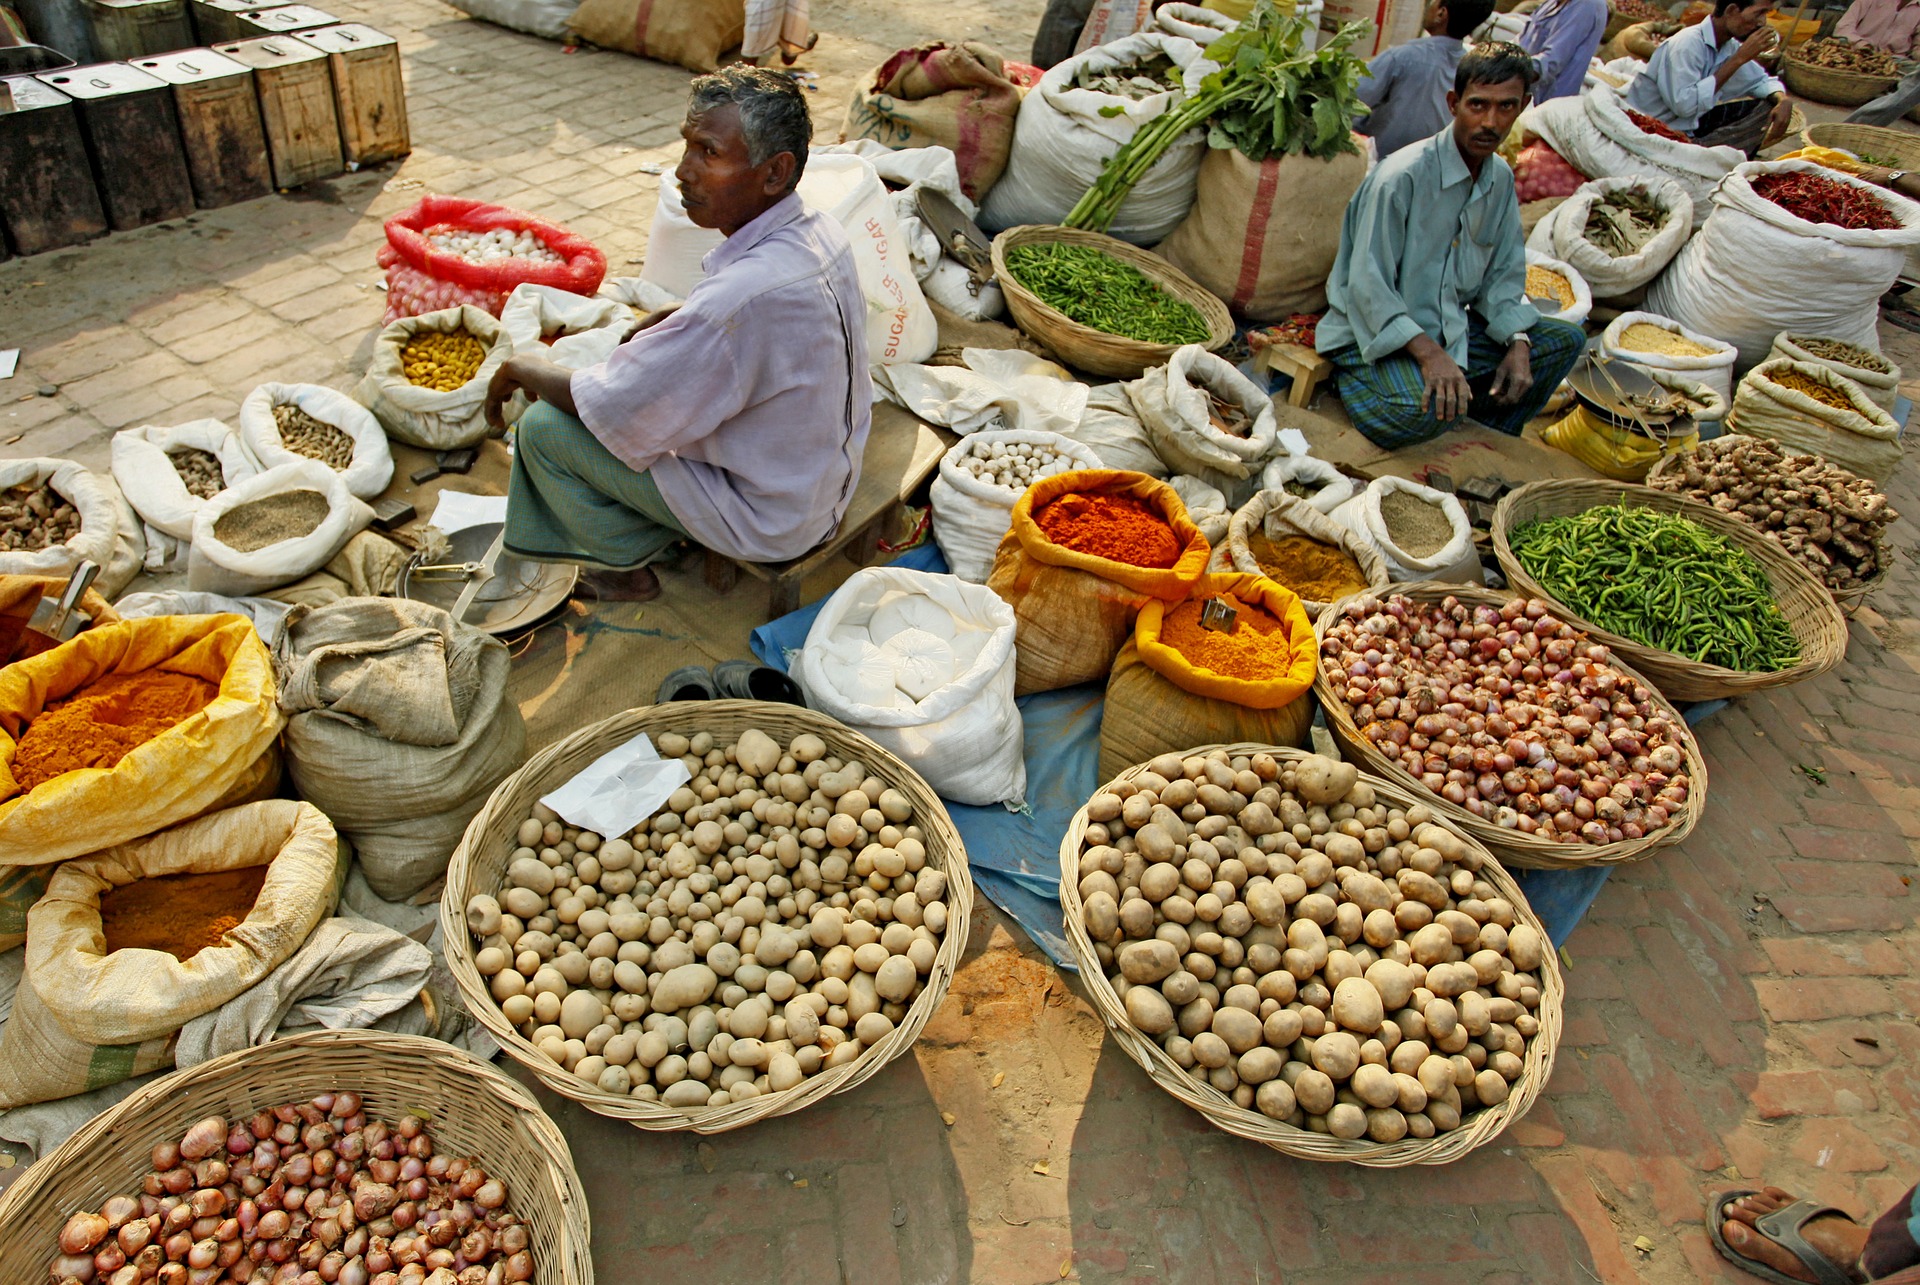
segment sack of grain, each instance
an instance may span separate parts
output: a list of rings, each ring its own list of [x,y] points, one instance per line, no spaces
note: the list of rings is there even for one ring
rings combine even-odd
[[[1015,504],[1008,533],[1001,542],[987,586],[1013,607],[1017,630],[1017,695],[1045,691],[1099,679],[1110,672],[1113,660],[1131,632],[1137,611],[1149,600],[1182,601],[1206,567],[1211,550],[1170,486],[1141,474],[1103,469],[1057,475],[1034,484]],[[1181,550],[1173,566],[1163,569],[1142,567],[1093,556],[1054,544],[1034,519],[1035,511],[1070,493],[1122,496],[1142,501],[1168,523]]]
[[[583,0],[566,24],[581,42],[678,65],[697,72],[716,71],[724,56],[740,47],[745,31],[745,0]]]
[[[1738,353],[1732,345],[1690,329],[1669,317],[1646,311],[1630,311],[1621,314],[1603,330],[1599,346],[1603,357],[1624,361],[1656,373],[1666,372],[1697,380],[1717,394],[1724,403],[1730,401],[1733,393],[1733,369]]]
[[[1330,516],[1377,546],[1385,559],[1392,582],[1431,580],[1482,584],[1484,580],[1469,521],[1459,500],[1452,495],[1398,477],[1388,476],[1377,479]]]
[[[1271,398],[1228,361],[1194,343],[1177,349],[1165,365],[1149,369],[1139,379],[1126,383],[1127,392],[1157,454],[1174,473],[1194,476],[1221,490],[1230,506],[1237,506],[1259,489],[1258,477],[1263,464],[1277,449],[1278,426]]]
[[[373,519],[373,509],[352,495],[343,476],[316,459],[272,467],[207,501],[195,516],[188,570],[190,590],[244,597],[298,580],[324,565]]]
[[[513,352],[499,321],[479,307],[465,306],[396,320],[379,333],[368,369],[353,396],[371,411],[391,438],[429,450],[447,450],[476,444],[490,433],[484,412],[486,392],[492,376]],[[457,388],[443,390],[414,384],[407,376],[403,354],[418,335],[464,333],[481,342],[486,353],[472,376]]]
[[[1282,455],[1271,458],[1261,473],[1261,491],[1279,491],[1304,500],[1321,513],[1330,514],[1351,498],[1355,489],[1353,481],[1331,463],[1309,456]]]
[[[1727,424],[1730,431],[1778,442],[1783,448],[1815,454],[1872,481],[1885,481],[1903,455],[1898,424],[1866,395],[1865,390],[1827,366],[1776,357],[1757,366],[1740,383]]]
[[[94,585],[105,598],[114,598],[139,572],[146,552],[141,521],[110,476],[92,473],[73,461],[53,458],[0,459],[0,575],[50,576],[65,579],[85,560],[102,567]],[[35,530],[45,530],[51,522],[58,537],[42,547],[31,547]],[[62,514],[59,501],[72,508],[72,514]],[[39,493],[42,486],[53,492],[50,498]]]
[[[157,569],[170,553],[172,541],[190,539],[193,517],[212,494],[258,473],[260,465],[245,450],[239,434],[220,419],[202,419],[172,427],[144,426],[116,432],[111,445],[111,473],[130,506],[146,524],[147,568]],[[206,460],[189,456],[183,465],[175,458],[188,451],[212,457],[210,470]],[[191,491],[182,468],[193,471],[199,485]]]
[[[525,283],[511,292],[499,318],[513,354],[537,355],[573,371],[604,362],[637,327],[638,320],[631,309],[614,299],[584,296],[551,286]],[[513,426],[531,404],[525,392],[516,392],[503,408],[503,418]]]
[[[1578,272],[1594,295],[1604,299],[1619,298],[1646,285],[1672,260],[1692,233],[1692,201],[1682,186],[1670,179],[1634,177],[1597,179],[1584,185],[1536,225],[1527,242],[1528,249],[1562,260]],[[1591,238],[1586,230],[1595,208],[1613,193],[1638,191],[1666,210],[1666,222],[1633,253],[1618,256]]]
[[[1197,745],[1240,742],[1299,747],[1308,746],[1315,705],[1311,690],[1317,662],[1317,643],[1310,618],[1296,595],[1262,576],[1231,573],[1205,575],[1190,589],[1190,602],[1228,594],[1277,618],[1281,627],[1268,637],[1281,641],[1286,659],[1271,674],[1254,679],[1221,674],[1193,662],[1162,639],[1164,620],[1178,605],[1151,599],[1141,610],[1132,633],[1113,664],[1102,709],[1099,778],[1112,779],[1129,766]]]
[[[990,191],[1006,167],[1022,92],[1005,74],[1003,56],[982,43],[965,40],[956,46],[940,42],[899,51],[859,80],[840,132],[841,141],[871,139],[896,150],[940,145],[954,152],[963,192],[977,202]]]
[[[972,583],[984,583],[992,569],[997,548],[1010,527],[1012,509],[1025,485],[1013,490],[970,472],[963,461],[1000,448],[1036,447],[1068,459],[1070,470],[1100,468],[1101,462],[1091,449],[1054,432],[1020,429],[996,429],[971,433],[944,455],[930,489],[933,536],[952,575]]]
[[[1706,220],[1717,184],[1746,160],[1744,153],[1733,147],[1707,147],[1646,132],[1632,121],[1619,91],[1601,84],[1583,93],[1534,104],[1521,114],[1510,137],[1543,139],[1579,172],[1594,179],[1606,177],[1669,179],[1679,184],[1691,199],[1694,231]]]
[[[1383,592],[1391,582],[1388,565],[1379,548],[1311,503],[1282,491],[1261,491],[1232,515],[1225,541],[1226,561],[1216,568],[1275,579],[1274,571],[1263,565],[1249,542],[1256,533],[1271,542],[1298,535],[1333,546],[1354,559],[1370,588]],[[1302,596],[1303,607],[1312,618],[1332,601]]]
[[[1552,298],[1557,306],[1554,311],[1536,302],[1536,307],[1543,319],[1564,321],[1574,325],[1583,325],[1591,311],[1593,299],[1590,288],[1582,276],[1571,264],[1530,248],[1526,251],[1527,275],[1527,293],[1531,298]]]
[[[351,842],[373,891],[390,900],[409,897],[441,874],[468,823],[498,783],[522,764],[525,750],[525,725],[507,690],[509,658],[504,645],[433,606],[397,599],[352,598],[316,609],[297,607],[289,614],[273,651],[281,686],[280,707],[289,717],[285,735],[288,769],[300,795],[322,808]]]
[[[883,566],[857,572],[821,607],[795,664],[794,674],[812,707],[861,732],[905,760],[944,799],[968,805],[1023,804],[1026,779],[1021,717],[1014,699],[1014,610],[988,589],[947,576]]]
[[[1891,412],[1898,396],[1901,377],[1901,369],[1877,351],[1830,338],[1788,334],[1784,332],[1775,339],[1768,359],[1785,357],[1800,362],[1826,366],[1860,387],[1876,405]]]
[[[373,413],[341,392],[318,385],[266,383],[254,388],[240,409],[240,438],[259,471],[315,458],[341,474],[351,494],[367,501],[382,495],[392,479],[393,465],[386,435]]]
[[[61,865],[28,915],[25,968],[11,1015],[0,1032],[0,1109],[71,1096],[171,1065],[174,1039],[185,1022],[217,1008],[262,980],[293,954],[336,904],[348,862],[330,820],[310,803],[270,800],[224,811]],[[106,949],[101,898],[141,879],[242,870],[266,865],[264,884],[243,920],[217,943],[180,958],[162,949]]]

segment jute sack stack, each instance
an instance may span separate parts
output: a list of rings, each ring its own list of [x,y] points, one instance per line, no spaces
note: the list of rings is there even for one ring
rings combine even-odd
[[[899,51],[859,81],[840,132],[841,142],[869,138],[895,150],[939,145],[953,151],[964,195],[978,203],[1005,171],[1022,92],[1005,74],[1003,56],[980,42],[965,41],[953,46],[940,42]]]
[[[526,727],[506,690],[509,657],[503,644],[434,607],[405,600],[352,597],[318,609],[298,607],[289,613],[274,650],[274,664],[281,680],[289,771],[300,794],[323,809],[353,844],[370,887],[387,900],[411,896],[442,873],[466,826],[496,785],[524,761]]]
[[[1326,308],[1325,283],[1338,251],[1344,211],[1368,169],[1364,154],[1345,154],[1325,160],[1296,154],[1255,162],[1234,148],[1213,148],[1200,163],[1195,202],[1185,220],[1154,250],[1227,303],[1235,315],[1258,321],[1277,320],[1293,314],[1320,312]]]
[[[209,811],[255,798],[277,787],[280,763],[273,749],[281,726],[270,659],[251,622],[241,615],[159,617],[125,621],[92,628],[59,648],[0,669],[0,848],[0,867],[45,865],[124,843]],[[219,693],[208,706],[126,754],[114,767],[78,769],[21,792],[11,770],[19,736],[48,705],[107,675],[137,674],[150,669],[187,674],[218,684]]]
[[[1898,425],[1855,384],[1828,367],[1777,357],[1758,366],[1741,381],[1728,420],[1728,430],[1777,442],[1784,448],[1816,454],[1861,476],[1880,483],[1891,473],[1903,455]],[[1853,408],[1845,411],[1825,404],[1803,392],[1774,382],[1774,375],[1799,374],[1826,387],[1849,402]]]
[[[1100,777],[1111,780],[1131,765],[1196,745],[1243,742],[1301,747],[1308,744],[1315,706],[1311,691],[1317,663],[1317,643],[1312,623],[1296,594],[1262,576],[1231,572],[1204,576],[1192,587],[1191,600],[1230,595],[1279,619],[1286,644],[1286,663],[1270,675],[1248,678],[1217,673],[1191,661],[1160,639],[1165,615],[1177,605],[1153,599],[1141,609],[1133,633],[1114,662],[1107,687],[1101,725]]]
[[[1183,602],[1205,568],[1211,550],[1171,486],[1137,473],[1102,469],[1059,474],[1034,484],[1014,505],[1009,531],[1000,544],[987,586],[1013,607],[1016,620],[1016,695],[1024,695],[1104,678],[1131,632],[1137,612],[1149,601]],[[1034,512],[1068,493],[1133,497],[1152,507],[1171,527],[1182,549],[1176,563],[1167,569],[1146,568],[1077,552],[1053,543],[1035,521]]]
[[[0,1109],[71,1096],[171,1065],[174,1040],[182,1026],[260,982],[296,951],[337,902],[347,863],[330,820],[309,803],[272,799],[214,814],[62,865],[29,913],[24,977],[0,1040]],[[183,961],[159,950],[105,950],[100,899],[109,891],[144,878],[244,869],[269,864],[264,885],[249,915],[222,940]]]
[[[566,24],[581,42],[679,65],[695,72],[716,71],[724,55],[739,48],[745,32],[745,0],[584,0]]]

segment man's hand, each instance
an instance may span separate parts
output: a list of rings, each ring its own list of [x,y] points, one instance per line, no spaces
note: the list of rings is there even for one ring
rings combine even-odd
[[[1506,355],[1495,371],[1490,388],[1493,399],[1503,405],[1514,405],[1524,398],[1531,389],[1534,382],[1530,367],[1530,346],[1523,341],[1515,341],[1510,345]]]
[[[517,392],[524,391],[531,400],[547,402],[567,414],[578,416],[571,392],[572,371],[549,360],[531,355],[510,357],[496,372],[489,384],[485,408],[487,423],[497,433],[503,433],[506,427],[502,413],[503,406]]]
[[[1448,424],[1466,414],[1471,398],[1471,391],[1464,373],[1443,348],[1427,336],[1423,335],[1408,345],[1408,351],[1418,364],[1425,385],[1421,406],[1423,411],[1430,410],[1438,423]]]
[[[1770,113],[1768,126],[1761,148],[1770,146],[1784,136],[1789,128],[1792,111],[1792,103],[1783,95],[1775,99]]]
[[[516,359],[510,358],[498,368],[489,383],[484,409],[486,421],[496,435],[504,433],[507,426],[504,420],[503,407],[515,394],[525,388],[519,377]]]
[[[1778,38],[1778,34],[1771,26],[1762,26],[1742,41],[1732,61],[1739,63],[1748,62],[1770,51]]]

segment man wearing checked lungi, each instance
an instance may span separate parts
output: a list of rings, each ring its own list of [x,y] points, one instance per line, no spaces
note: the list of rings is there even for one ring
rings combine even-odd
[[[689,219],[726,237],[704,260],[705,276],[681,307],[641,328],[604,363],[575,371],[528,353],[505,362],[489,388],[488,417],[498,426],[501,406],[518,390],[538,400],[517,423],[504,546],[518,557],[583,564],[602,597],[644,602],[660,591],[650,563],[683,537],[737,560],[772,563],[798,557],[833,535],[853,493],[869,429],[872,394],[867,365],[865,305],[850,244],[836,221],[805,209],[796,192],[812,127],[805,98],[792,78],[737,66],[694,81],[677,178]]]
[[[1581,353],[1585,334],[1576,326],[1543,319],[1525,295],[1525,253],[1512,170],[1496,152],[1525,105],[1538,74],[1532,58],[1514,44],[1481,44],[1461,58],[1447,102],[1453,120],[1439,134],[1395,152],[1368,174],[1345,213],[1340,249],[1328,282],[1329,308],[1316,329],[1316,347],[1335,366],[1337,391],[1354,426],[1376,444],[1391,450],[1429,440],[1470,419],[1516,437],[1556,389]]]

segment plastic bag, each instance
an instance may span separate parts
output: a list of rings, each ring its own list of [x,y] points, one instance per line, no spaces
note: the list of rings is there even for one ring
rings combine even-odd
[[[331,560],[374,516],[371,508],[351,494],[343,477],[315,459],[271,468],[207,501],[195,518],[189,562],[189,589],[241,597],[273,588],[310,574]],[[300,490],[316,491],[327,500],[327,514],[313,531],[250,551],[235,550],[215,533],[221,518],[231,511],[257,500]]]
[[[1719,396],[1723,404],[1731,400],[1733,388],[1732,375],[1737,352],[1732,345],[1689,329],[1672,319],[1652,312],[1628,312],[1620,315],[1606,327],[1601,336],[1600,349],[1604,356],[1639,366],[1651,372],[1669,372],[1697,380]],[[1660,353],[1622,347],[1622,338],[1630,327],[1643,323],[1659,327],[1711,351],[1702,356]]]
[[[1593,301],[1591,291],[1581,274],[1570,264],[1530,248],[1525,252],[1528,267],[1538,266],[1556,273],[1567,281],[1574,297],[1573,302],[1554,312],[1535,304],[1543,319],[1564,321],[1570,324],[1583,326],[1591,310]]]
[[[392,321],[377,337],[368,370],[353,392],[356,399],[370,410],[391,438],[430,450],[444,450],[473,445],[488,436],[489,427],[485,417],[485,393],[494,374],[513,352],[499,323],[492,315],[473,306],[456,308]],[[486,355],[473,378],[456,390],[442,391],[414,385],[405,375],[403,349],[418,333],[464,331],[486,346]]]
[[[1899,278],[1909,249],[1920,244],[1920,205],[1845,174],[1801,160],[1742,164],[1716,189],[1707,222],[1650,288],[1647,308],[1738,347],[1741,369],[1760,362],[1781,332],[1823,335],[1868,347],[1877,347],[1878,299]],[[1863,190],[1884,205],[1901,226],[1885,231],[1855,230],[1801,219],[1754,191],[1753,180],[1774,173],[1810,173]]]
[[[1147,370],[1140,379],[1126,383],[1127,392],[1157,454],[1173,472],[1194,475],[1224,492],[1228,505],[1236,507],[1258,490],[1261,465],[1277,450],[1277,421],[1270,397],[1226,360],[1196,344],[1179,347],[1165,365]],[[1214,423],[1213,398],[1239,408],[1250,422],[1243,437]]]
[[[1631,176],[1597,179],[1587,183],[1540,221],[1527,240],[1528,250],[1559,259],[1576,270],[1592,293],[1602,298],[1618,298],[1645,285],[1663,270],[1690,236],[1693,225],[1692,201],[1683,187],[1670,179]],[[1633,255],[1616,257],[1587,238],[1585,230],[1592,207],[1611,192],[1638,188],[1667,210],[1667,222]]]
[[[1261,490],[1292,494],[1289,483],[1308,488],[1308,495],[1298,496],[1322,513],[1331,513],[1354,495],[1354,482],[1332,464],[1312,457],[1283,454],[1275,457],[1267,463],[1261,475]]]
[[[126,621],[94,627],[56,649],[0,669],[0,847],[0,867],[58,862],[134,839],[217,807],[228,806],[278,782],[279,762],[272,752],[281,726],[270,660],[250,621],[236,616],[188,616]],[[184,673],[218,684],[220,692],[207,707],[127,753],[113,768],[69,772],[21,794],[11,770],[18,737],[46,706],[109,674],[134,674],[151,668]]]
[[[530,284],[515,288],[499,316],[512,353],[541,356],[567,369],[578,370],[604,362],[637,327],[638,321],[629,307],[611,298],[590,298],[549,286]],[[515,424],[531,404],[524,392],[517,392],[502,410],[507,424]]]
[[[0,574],[69,577],[82,561],[92,561],[102,568],[94,586],[108,600],[116,596],[140,571],[145,551],[141,521],[110,476],[92,473],[73,461],[51,458],[0,459],[0,493],[17,487],[36,488],[44,483],[73,506],[81,518],[80,530],[64,542],[33,551],[0,551]]]
[[[233,614],[244,616],[253,622],[256,631],[264,643],[271,646],[282,622],[290,609],[290,605],[265,598],[227,596],[183,590],[167,590],[128,594],[119,599],[111,609],[124,619],[134,619],[164,616],[187,616]]]
[[[293,404],[312,418],[340,430],[354,441],[350,464],[338,470],[350,493],[368,501],[381,495],[392,480],[393,464],[386,435],[375,415],[343,393],[320,385],[267,383],[256,387],[241,405],[239,436],[259,471],[314,458],[287,449],[273,408]]]
[[[1427,580],[1484,584],[1484,578],[1473,540],[1471,525],[1459,500],[1452,495],[1401,478],[1389,476],[1374,480],[1367,488],[1330,515],[1376,545],[1387,562],[1390,579],[1396,582]],[[1452,529],[1447,543],[1425,556],[1416,556],[1396,543],[1379,511],[1382,499],[1393,492],[1407,492],[1442,510]]]
[[[1201,80],[1217,68],[1194,42],[1157,32],[1141,32],[1079,54],[1050,69],[1022,101],[1006,171],[984,201],[980,223],[991,233],[1022,224],[1059,224],[1098,178],[1111,156],[1146,123],[1171,111],[1197,90]],[[1156,244],[1170,235],[1191,210],[1206,143],[1205,130],[1195,129],[1172,145],[1135,185],[1108,231],[1119,239],[1143,245]],[[1079,75],[1139,65],[1162,55],[1170,59],[1183,77],[1183,86],[1137,100],[1076,86]]]
[[[1794,336],[1783,332],[1775,340],[1768,359],[1785,357],[1798,362],[1824,366],[1853,382],[1878,406],[1891,412],[1899,395],[1901,371],[1889,361],[1890,371],[1867,369],[1835,358],[1817,357],[1801,346],[1813,336]]]
[[[127,502],[147,525],[148,568],[153,569],[165,561],[167,540],[190,539],[193,517],[206,500],[190,493],[168,455],[183,449],[198,449],[215,455],[225,487],[258,473],[259,465],[249,456],[237,432],[221,420],[203,419],[172,427],[144,426],[116,432],[111,445],[111,470]]]
[[[1728,421],[1728,430],[1773,441],[1785,449],[1813,453],[1874,482],[1884,481],[1899,463],[1902,453],[1899,425],[1858,386],[1828,367],[1776,358],[1759,365],[1743,379],[1736,394]],[[1850,411],[1833,408],[1800,391],[1774,382],[1775,376],[1790,373],[1804,376],[1845,398],[1853,406]]]
[[[1217,546],[1224,540],[1232,514],[1224,495],[1220,490],[1204,480],[1190,475],[1174,475],[1167,481],[1186,506],[1188,515],[1211,545]]]
[[[384,224],[388,243],[377,255],[380,266],[390,270],[386,322],[469,303],[497,316],[514,287],[528,283],[546,285],[589,296],[597,292],[607,268],[605,255],[585,239],[551,222],[522,211],[465,198],[430,195]],[[564,261],[552,264],[517,258],[479,265],[432,245],[427,234],[444,229],[477,232],[504,230],[531,232]]]
[[[1024,800],[1026,778],[1021,720],[1014,698],[1016,629],[1013,609],[992,592],[949,576],[883,566],[855,572],[828,600],[815,619],[793,670],[812,707],[858,730],[901,757],[945,800],[972,805],[1003,803],[1018,807]],[[860,643],[876,610],[895,594],[923,597],[950,617],[956,640],[967,634],[985,635],[969,663],[946,682],[931,688],[920,700],[881,707],[864,703],[838,685],[833,667],[822,663],[829,644]],[[888,641],[896,651],[934,635],[911,627]]]
[[[1091,449],[1058,433],[1019,429],[999,429],[974,433],[946,453],[930,486],[933,537],[953,575],[971,583],[984,583],[992,569],[996,551],[1010,526],[1012,509],[1019,495],[975,476],[957,463],[962,456],[993,445],[1040,445],[1072,459],[1074,469],[1101,468],[1101,462]]]

